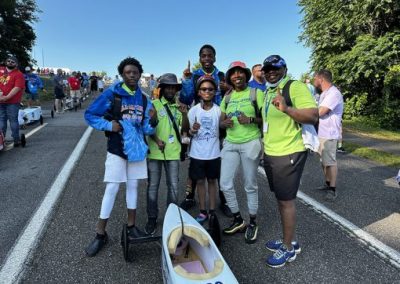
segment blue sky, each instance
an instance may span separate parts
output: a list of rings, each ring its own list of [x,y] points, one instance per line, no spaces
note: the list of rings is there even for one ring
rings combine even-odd
[[[264,60],[268,55],[279,54],[287,61],[289,72],[296,77],[309,70],[309,62],[310,50],[304,47],[298,40],[301,19],[300,10],[295,0],[274,1],[270,0],[244,1],[220,0],[184,0],[133,0],[129,1],[109,0],[37,0],[37,5],[42,12],[39,16],[40,20],[34,26],[37,36],[33,54],[41,68],[43,50],[45,66],[62,67],[83,71],[106,71],[108,75],[114,77],[117,73],[117,66],[122,59],[128,56],[136,57],[142,64],[145,72],[153,73],[157,76],[167,72],[174,72],[180,77],[189,59],[193,64],[198,62],[198,49],[205,43],[213,45],[217,50],[216,67],[225,72],[231,62],[237,60],[244,61],[249,67]]]

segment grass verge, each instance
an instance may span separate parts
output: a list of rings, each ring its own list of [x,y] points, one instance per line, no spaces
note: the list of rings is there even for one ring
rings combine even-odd
[[[343,125],[344,129],[361,135],[373,138],[382,140],[386,140],[396,142],[400,142],[400,131],[393,131],[382,129],[373,124],[373,122],[363,118],[356,118],[351,120],[344,120]]]
[[[367,159],[371,160],[389,167],[400,168],[400,156],[381,151],[371,148],[362,146],[358,144],[349,142],[344,142],[344,146],[347,152]]]

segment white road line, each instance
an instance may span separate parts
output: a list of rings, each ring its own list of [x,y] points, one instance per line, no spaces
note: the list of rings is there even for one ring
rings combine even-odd
[[[400,269],[400,252],[399,252],[383,243],[374,237],[357,226],[317,201],[299,190],[297,196],[302,203],[309,207],[322,216],[330,221],[332,221],[344,229],[351,234],[355,236],[358,241],[367,245],[372,251],[376,252],[378,256],[390,262],[390,263]],[[258,173],[266,178],[265,172],[262,167],[258,167]]]
[[[85,148],[92,132],[94,128],[88,127],[54,182],[39,207],[10,251],[0,271],[0,283],[18,283],[20,280],[26,265],[35,249],[41,236],[44,232],[59,197],[63,190],[68,179]]]
[[[29,133],[25,134],[26,139],[27,138],[31,136],[37,132],[41,129],[45,127],[45,126],[49,124],[47,123],[45,123],[41,125],[28,132]]]
[[[33,129],[26,134],[25,133],[25,138],[27,138],[31,136],[43,128],[47,125],[49,124],[47,123],[45,123]],[[14,148],[13,144],[10,145],[5,148],[5,151],[8,151]]]

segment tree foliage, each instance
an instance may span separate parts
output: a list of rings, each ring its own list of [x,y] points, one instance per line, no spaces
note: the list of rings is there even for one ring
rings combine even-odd
[[[385,79],[391,67],[400,63],[400,1],[396,0],[299,0],[298,3],[301,8],[303,19],[301,24],[303,29],[300,39],[307,46],[311,48],[311,61],[313,70],[324,68],[331,70],[334,76],[335,82],[341,89],[351,107],[350,111],[354,115],[364,114],[373,116],[383,109],[376,107],[388,96],[385,90]],[[384,123],[388,126],[394,126],[394,121]],[[399,100],[399,96],[389,96],[394,100]],[[354,109],[357,105],[358,109]]]
[[[36,38],[34,31],[31,25],[38,20],[36,14],[40,12],[36,5],[35,0],[0,0],[0,63],[10,54],[15,55],[18,59],[20,63],[20,66],[26,66],[33,63],[30,54]]]

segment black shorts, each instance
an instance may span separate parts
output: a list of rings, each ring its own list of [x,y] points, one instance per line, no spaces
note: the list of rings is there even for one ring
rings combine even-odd
[[[270,188],[275,195],[277,199],[283,201],[287,201],[295,199],[296,197],[305,163],[307,158],[307,152],[305,151],[283,156],[270,156],[266,154],[264,156],[264,166]]]
[[[220,158],[215,159],[211,160],[202,160],[191,158],[190,157],[189,176],[192,180],[201,180],[206,178],[209,179],[218,179],[220,176],[220,172],[221,162]]]

